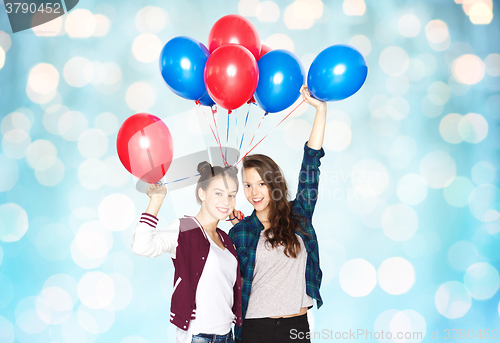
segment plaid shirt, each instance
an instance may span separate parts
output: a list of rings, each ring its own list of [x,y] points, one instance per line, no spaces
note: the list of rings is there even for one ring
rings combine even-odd
[[[301,228],[309,235],[303,235],[300,231],[295,231],[302,239],[308,254],[307,257],[305,277],[306,279],[306,293],[314,299],[316,299],[318,309],[323,303],[319,292],[322,276],[322,272],[319,265],[319,252],[318,243],[315,231],[312,225],[312,217],[318,194],[318,188],[320,159],[325,154],[323,148],[319,150],[315,150],[308,147],[306,142],[304,146],[304,153],[301,170],[299,176],[299,181],[298,188],[295,200],[291,201],[292,210],[306,218]],[[234,226],[229,232],[230,237],[237,250],[243,282],[242,285],[242,316],[244,320],[248,306],[255,266],[256,250],[261,231],[264,227],[257,217],[255,209],[251,216],[245,218]],[[241,327],[235,327],[235,334],[236,338],[241,339]]]

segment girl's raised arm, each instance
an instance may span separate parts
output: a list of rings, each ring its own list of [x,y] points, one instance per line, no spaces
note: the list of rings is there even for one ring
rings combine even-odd
[[[303,85],[300,90],[300,92],[305,102],[311,105],[316,108],[316,113],[314,121],[309,140],[308,141],[307,146],[312,149],[316,150],[320,150],[323,144],[326,122],[327,106],[326,102],[323,102],[312,97],[307,86]]]
[[[179,230],[179,221],[178,219],[161,231],[156,229],[158,222],[157,216],[167,192],[165,184],[161,186],[153,184],[149,184],[147,193],[150,198],[150,202],[145,213],[143,213],[139,221],[136,225],[132,242],[132,249],[135,254],[148,257],[155,257],[167,252],[171,254],[174,259],[177,245],[177,241]]]

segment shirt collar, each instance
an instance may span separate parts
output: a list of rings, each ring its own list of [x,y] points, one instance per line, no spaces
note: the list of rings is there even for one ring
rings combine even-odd
[[[252,226],[254,229],[255,233],[258,233],[264,229],[264,227],[263,225],[258,218],[256,214],[256,210],[254,209],[250,217],[251,222]]]

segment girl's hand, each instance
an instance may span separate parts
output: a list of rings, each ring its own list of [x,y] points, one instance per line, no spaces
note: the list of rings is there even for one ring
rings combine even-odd
[[[233,226],[237,224],[239,222],[244,218],[244,214],[240,211],[238,210],[234,210],[230,216],[229,215],[229,219],[233,225]]]
[[[326,110],[327,105],[326,104],[326,103],[312,97],[308,88],[306,85],[303,85],[300,90],[300,92],[305,102],[311,105],[317,109],[315,110]]]
[[[157,185],[159,184],[149,184],[147,188],[147,192],[148,196],[152,199],[163,200],[167,194],[167,190],[165,184]]]

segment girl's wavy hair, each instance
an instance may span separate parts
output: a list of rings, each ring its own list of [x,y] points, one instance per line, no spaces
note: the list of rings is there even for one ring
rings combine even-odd
[[[237,174],[238,172],[237,167],[229,166],[224,167],[216,166],[213,167],[208,161],[203,161],[198,164],[197,170],[200,174],[195,192],[196,199],[201,205],[201,200],[198,194],[200,188],[205,191],[213,180],[218,176],[227,177],[231,178],[236,184],[236,191],[239,187]]]
[[[300,244],[295,232],[299,231],[305,235],[307,235],[302,228],[302,224],[305,218],[293,211],[289,200],[289,193],[286,181],[280,168],[270,157],[260,154],[254,154],[245,157],[242,162],[243,163],[242,174],[246,168],[253,168],[258,172],[268,189],[270,198],[268,218],[270,223],[270,228],[264,231],[266,240],[274,248],[283,243],[284,249],[285,256],[296,258],[300,250]]]

